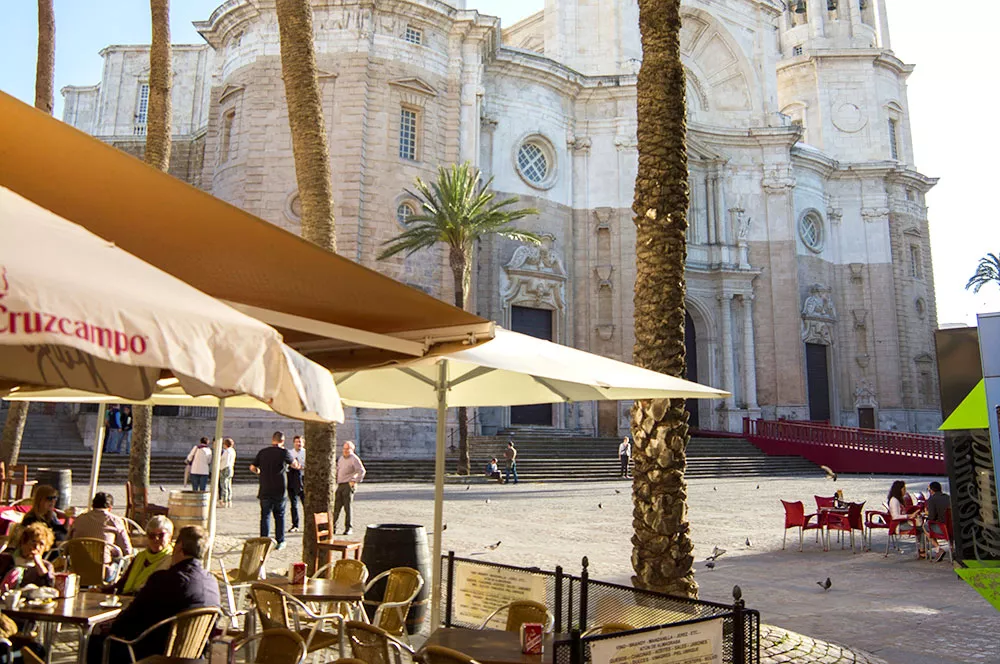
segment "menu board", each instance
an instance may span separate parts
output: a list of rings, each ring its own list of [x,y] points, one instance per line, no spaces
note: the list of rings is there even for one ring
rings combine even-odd
[[[590,644],[592,664],[719,664],[722,660],[723,638],[723,618],[699,623],[658,629],[637,634],[605,639]]]
[[[526,572],[504,568],[465,564],[456,560],[454,571],[455,577],[452,618],[454,622],[479,624],[497,609],[513,601],[524,599],[546,604],[545,577]]]

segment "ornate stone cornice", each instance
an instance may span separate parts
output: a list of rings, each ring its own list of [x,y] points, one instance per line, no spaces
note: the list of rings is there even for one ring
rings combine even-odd
[[[872,223],[887,222],[888,220],[890,211],[888,207],[878,206],[871,207],[865,207],[860,211],[865,222]]]
[[[796,184],[796,179],[791,168],[786,165],[765,167],[763,176],[761,181],[761,185],[768,194],[779,195],[787,192],[794,188]]]

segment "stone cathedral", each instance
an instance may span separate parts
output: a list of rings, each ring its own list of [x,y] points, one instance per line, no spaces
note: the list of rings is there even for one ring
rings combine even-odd
[[[783,418],[904,431],[932,431],[940,421],[932,331],[937,327],[925,194],[937,181],[916,171],[905,82],[913,69],[892,52],[885,0],[684,0],[682,50],[687,77],[691,206],[687,271],[689,378],[732,392],[725,402],[691,402],[691,424],[706,431],[740,431],[743,417]],[[406,192],[415,178],[431,179],[439,165],[469,160],[494,179],[493,188],[541,211],[520,223],[546,238],[539,248],[491,239],[476,247],[473,309],[503,326],[629,362],[633,345],[634,229],[630,215],[636,166],[635,82],[641,58],[636,0],[545,0],[543,10],[508,27],[457,0],[314,0],[315,44],[330,143],[339,253],[448,301],[454,296],[445,251],[428,251],[379,263],[375,256],[417,206]],[[278,29],[273,0],[227,0],[196,26],[206,43],[174,46],[172,174],[273,223],[299,233],[299,207],[280,65]],[[103,49],[104,69],[98,85],[65,87],[65,122],[136,155],[143,148],[148,94],[148,47],[113,44]],[[485,433],[516,426],[544,426],[611,435],[627,429],[628,404],[586,404],[480,409],[476,425]],[[426,456],[433,449],[432,413],[357,409],[343,428],[370,455]]]

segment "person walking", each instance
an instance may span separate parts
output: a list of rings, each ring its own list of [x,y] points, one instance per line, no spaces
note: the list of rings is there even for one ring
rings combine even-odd
[[[335,531],[341,509],[345,510],[345,528],[342,534],[347,535],[352,534],[352,515],[353,497],[357,484],[363,481],[366,474],[366,470],[360,458],[354,453],[355,445],[353,441],[345,441],[342,448],[342,456],[337,460],[336,469],[336,475],[337,483],[331,528]]]
[[[618,449],[618,454],[621,464],[620,476],[623,478],[629,478],[629,464],[632,454],[631,446],[629,437],[625,436]]]
[[[211,463],[212,451],[208,437],[202,437],[199,442],[189,453],[186,458],[186,463],[190,468],[189,478],[191,484],[192,490],[202,492],[207,491],[209,477],[211,469]]]
[[[106,415],[106,421],[107,435],[105,449],[105,453],[118,453],[122,433],[121,428],[121,416],[118,404],[112,404],[108,409]]]
[[[122,407],[120,418],[121,424],[121,437],[118,451],[123,450],[124,455],[130,455],[131,444],[133,423],[133,418],[130,405],[126,405]]]
[[[516,464],[517,451],[511,438],[504,452],[504,456],[506,463],[506,471],[504,483],[510,483],[511,474],[513,474],[514,484],[518,483],[518,478]]]
[[[299,468],[290,468],[288,475],[288,483],[287,492],[292,524],[288,532],[298,532],[300,524],[298,505],[301,501],[304,510],[304,481],[305,455],[304,440],[302,436],[294,436],[293,441],[293,448],[290,453],[294,461],[298,464]]]
[[[235,471],[235,464],[236,456],[234,440],[228,437],[223,439],[223,448],[221,452],[220,461],[219,490],[220,507],[232,507],[232,481]]]
[[[258,498],[261,510],[260,529],[260,537],[269,537],[270,520],[273,515],[275,525],[275,539],[279,550],[285,548],[285,530],[284,526],[285,496],[287,489],[287,469],[298,467],[289,451],[283,447],[285,439],[283,432],[277,431],[272,436],[271,445],[259,451],[250,467],[251,472],[257,474],[259,481]]]

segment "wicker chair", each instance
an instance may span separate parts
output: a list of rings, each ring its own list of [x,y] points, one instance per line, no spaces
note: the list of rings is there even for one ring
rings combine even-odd
[[[369,581],[365,588],[365,594],[382,579],[386,579],[385,591],[381,602],[365,600],[365,604],[377,606],[372,623],[394,637],[402,637],[409,645],[409,640],[406,628],[406,617],[411,605],[423,587],[424,581],[418,570],[406,567],[397,567],[381,573]]]
[[[426,646],[417,653],[413,659],[421,661],[425,664],[479,664],[476,660],[459,651],[441,646],[432,646]]]
[[[109,564],[106,560],[121,560],[123,556],[122,551],[115,545],[109,543],[102,539],[92,538],[73,538],[63,543],[63,552],[68,561],[68,569],[80,576],[80,587],[88,587],[103,586],[109,583],[115,583],[120,575],[127,566],[123,560],[119,565],[113,579],[108,577]]]
[[[261,627],[266,630],[279,628],[293,631],[303,639],[308,653],[335,646],[339,649],[339,657],[344,655],[344,645],[341,636],[344,620],[340,614],[334,613],[317,614],[304,603],[281,589],[266,583],[256,582],[251,585],[250,591],[259,618]],[[338,633],[325,632],[322,628],[327,620],[337,624]],[[300,614],[313,624],[309,627],[303,627]],[[290,605],[294,610],[289,610]]]
[[[259,537],[245,540],[242,544],[218,555],[220,571],[215,573],[219,579],[233,585],[253,582],[262,578],[264,565],[269,554],[277,543],[269,537]],[[225,557],[231,555],[241,549],[240,563],[238,567],[227,570],[223,561]]]
[[[590,636],[605,635],[634,630],[637,627],[624,623],[606,623],[592,627],[583,632],[581,636],[585,637]]]
[[[157,631],[168,628],[163,655],[167,657],[196,659],[201,657],[220,612],[217,607],[205,607],[188,610],[154,624],[134,639],[128,640],[115,636],[108,636],[104,642],[102,664],[111,664],[110,653],[112,644],[119,643],[127,647],[131,662],[136,662],[134,648],[135,644]],[[116,657],[115,664],[119,664],[120,659]]]
[[[493,618],[506,609],[507,615],[505,631],[518,632],[523,623],[543,623],[545,633],[550,633],[554,625],[554,617],[543,604],[529,600],[516,600],[494,610],[482,623],[478,629],[486,629]]]
[[[256,651],[255,655],[247,657],[246,661],[255,664],[301,664],[305,660],[307,653],[305,642],[301,636],[290,630],[282,628],[273,628],[259,632],[237,643],[234,652],[238,653],[246,647],[248,653]]]
[[[344,628],[352,657],[366,664],[402,664],[404,651],[412,658],[415,653],[409,645],[401,642],[384,630],[366,623],[354,621],[347,621]]]
[[[329,579],[345,583],[358,583],[363,584],[367,581],[369,573],[365,564],[355,559],[338,559],[322,567],[313,574],[312,579]],[[336,608],[336,612],[346,617],[361,619],[363,612],[362,602],[338,602]]]

